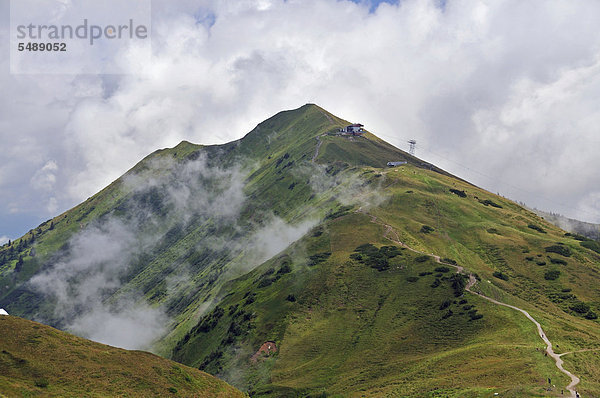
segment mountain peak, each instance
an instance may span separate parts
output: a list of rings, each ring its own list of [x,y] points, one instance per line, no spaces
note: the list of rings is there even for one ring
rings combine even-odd
[[[304,159],[319,163],[343,162],[355,166],[362,166],[385,167],[387,162],[411,160],[409,155],[372,134],[365,128],[354,134],[347,134],[346,129],[351,123],[327,111],[316,104],[309,103],[295,109],[282,111],[260,123],[249,133],[240,140],[239,154],[249,155],[256,159],[272,158],[286,154],[295,155],[295,160]]]

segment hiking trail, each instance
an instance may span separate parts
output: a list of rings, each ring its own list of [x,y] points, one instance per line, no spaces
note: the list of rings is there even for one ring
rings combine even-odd
[[[320,148],[323,142],[320,137],[325,135],[327,134],[323,134],[321,135],[316,137],[316,138],[318,142],[316,148],[315,153],[312,158],[311,161],[314,163],[318,157]]]
[[[546,345],[546,353],[554,359],[556,367],[563,373],[569,377],[571,381],[566,388],[570,393],[573,398],[580,396],[576,392],[575,387],[580,381],[579,377],[570,372],[563,367],[563,361],[560,357],[574,352],[593,351],[597,349],[582,350],[558,354],[554,352],[552,343],[547,337],[539,322],[532,317],[527,311],[515,306],[498,301],[487,296],[479,292],[473,291],[472,288],[477,284],[477,280],[473,274],[469,273],[469,280],[464,289],[470,293],[476,295],[494,304],[507,307],[513,309],[522,313],[532,322],[536,325],[538,334]],[[463,273],[464,267],[446,262],[442,261],[441,257],[432,253],[426,253],[411,247],[400,241],[399,236],[392,226],[379,221],[377,217],[359,208],[356,212],[364,214],[371,218],[371,222],[385,227],[384,237],[389,240],[405,248],[414,252],[432,257],[437,263],[453,267],[457,270],[457,273]]]

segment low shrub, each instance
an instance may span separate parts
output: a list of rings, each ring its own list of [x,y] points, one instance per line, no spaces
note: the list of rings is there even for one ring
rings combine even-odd
[[[546,231],[542,228],[534,224],[528,224],[528,228],[535,230],[541,233],[546,233]]]
[[[426,271],[427,272],[423,272],[419,273],[419,276],[422,276],[420,277],[433,274],[432,272]]]
[[[454,260],[450,258],[442,258],[441,260],[442,262],[454,265],[457,265],[457,262]]]
[[[379,252],[383,255],[388,258],[392,258],[398,256],[401,252],[399,248],[395,246],[382,246],[379,250]]]
[[[505,274],[499,271],[497,271],[493,273],[493,276],[499,279],[501,279],[505,281],[508,281],[509,279],[508,275]]]
[[[325,218],[326,219],[335,219],[346,215],[350,213],[348,212],[354,207],[352,206],[342,206],[341,208],[334,212],[328,214]]]
[[[444,273],[451,271],[449,270],[451,269],[445,266],[439,266],[435,268],[436,273],[437,272]]]
[[[549,258],[551,263],[554,264],[568,265],[566,264],[568,263],[564,260],[555,258]]]
[[[590,310],[585,316],[586,319],[593,320],[597,319],[598,317],[596,313]]]
[[[447,299],[440,304],[439,310],[443,310],[447,308],[451,305],[451,301]]]
[[[289,264],[285,264],[278,270],[277,274],[283,274],[290,273],[292,270]]]
[[[455,297],[457,297],[461,296],[464,292],[465,287],[467,278],[463,275],[461,274],[454,274],[449,278],[448,279],[449,281],[452,288],[453,288]]]
[[[191,329],[191,334],[206,333],[210,332],[218,323],[220,319],[224,314],[224,310],[220,307],[218,305],[215,309],[208,314],[202,317],[194,328]]]
[[[383,272],[389,268],[389,259],[398,256],[402,250],[395,246],[383,246],[379,249],[370,243],[366,243],[366,244],[358,246],[350,256],[350,258]]]
[[[571,255],[571,251],[569,247],[559,244],[555,245],[554,245],[546,247],[545,250],[547,252],[552,252],[566,257],[570,257]]]
[[[220,350],[216,350],[207,356],[203,361],[198,367],[199,370],[205,370],[210,363],[214,361],[218,361],[223,355],[223,351]]]
[[[326,252],[322,253],[319,253],[309,256],[309,260],[307,264],[309,266],[313,266],[325,261],[331,256],[331,252]]]
[[[366,243],[355,248],[355,252],[369,255],[370,254],[378,251],[378,250],[374,245],[370,243]]]
[[[502,206],[496,203],[489,199],[485,199],[487,200],[479,200],[480,203],[486,206],[491,206],[497,208],[502,208]]]
[[[274,281],[274,279],[270,278],[262,278],[257,286],[258,288],[262,288],[270,286]]]
[[[407,281],[412,283],[417,282],[419,278],[415,276],[410,276],[406,278]]]
[[[558,295],[561,300],[565,300],[576,299],[576,296],[574,294],[568,293],[561,293]]]
[[[381,271],[387,270],[389,267],[388,259],[396,256],[400,254],[400,249],[394,246],[384,246],[378,249],[372,244],[364,244],[359,246],[355,249],[355,253],[350,254],[350,258],[359,261],[359,262]]]
[[[580,242],[580,245],[584,247],[594,251],[598,253],[600,253],[600,242],[595,241],[591,240],[588,240]]]
[[[430,233],[434,231],[434,228],[431,227],[427,225],[423,225],[420,230],[421,233],[426,233],[426,234]]]
[[[544,278],[547,280],[554,280],[558,279],[560,275],[560,271],[558,270],[549,270],[544,274]]]
[[[429,260],[430,257],[426,255],[422,255],[415,258],[415,261],[419,263],[425,262],[425,261]]]
[[[449,191],[454,194],[462,198],[468,197],[467,196],[465,192],[466,191],[463,191],[455,189],[450,189]]]
[[[574,233],[568,233],[568,232],[564,234],[564,236],[569,237],[571,237],[576,240],[581,241],[585,241],[590,240],[590,239],[582,235]]]
[[[570,306],[570,309],[580,314],[584,314],[589,312],[591,310],[590,309],[589,305],[580,301],[577,301],[577,302]]]

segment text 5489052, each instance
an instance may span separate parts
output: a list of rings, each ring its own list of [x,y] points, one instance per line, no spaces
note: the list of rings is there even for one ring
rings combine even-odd
[[[32,51],[36,52],[51,51],[62,52],[67,51],[66,43],[45,43],[29,42],[25,43],[21,42],[18,45],[18,51]]]

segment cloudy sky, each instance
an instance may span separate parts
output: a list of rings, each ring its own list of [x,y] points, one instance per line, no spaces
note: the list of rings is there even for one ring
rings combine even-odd
[[[542,209],[593,222],[600,222],[600,4],[597,0],[506,0],[502,1],[408,0],[393,2],[334,0],[193,0],[152,2],[152,62],[136,62],[135,52],[123,56],[128,75],[11,74],[9,66],[9,0],[0,0],[0,221],[0,239],[15,238],[41,222],[77,204],[110,183],[147,154],[159,148],[174,146],[183,139],[202,144],[222,143],[239,138],[273,113],[312,102],[347,120],[363,122],[369,130],[397,146],[407,150],[407,139],[416,139],[418,156],[489,190]]]

